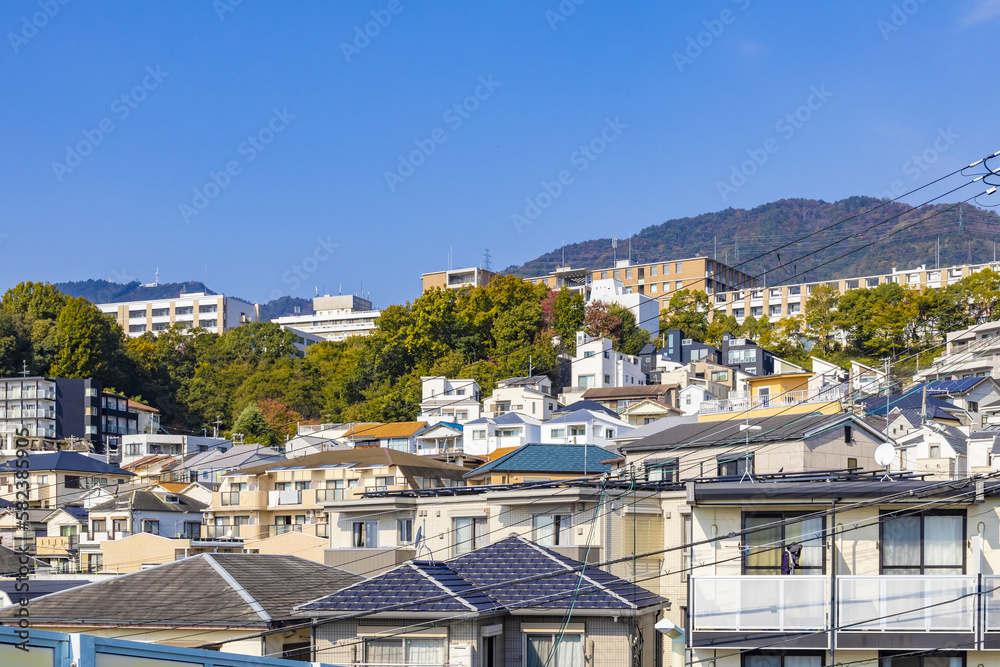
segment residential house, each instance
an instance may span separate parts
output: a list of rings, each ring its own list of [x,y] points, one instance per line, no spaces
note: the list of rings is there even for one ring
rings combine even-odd
[[[53,509],[30,508],[26,510],[18,510],[13,503],[0,510],[0,546],[13,547],[25,550],[33,556],[36,552],[37,539],[48,536],[48,526],[47,519],[53,513]]]
[[[421,433],[416,438],[416,453],[425,456],[445,457],[450,461],[464,459],[465,455],[463,443],[463,427],[460,423],[438,422]]]
[[[232,448],[232,443],[226,439],[197,436],[178,435],[155,433],[142,433],[122,436],[121,443],[120,461],[123,466],[133,462],[150,456],[167,455],[179,458],[215,450],[222,452]]]
[[[517,484],[531,482],[545,482],[556,480],[577,479],[583,477],[600,475],[611,471],[615,468],[606,462],[617,457],[616,453],[602,447],[590,444],[582,445],[532,443],[524,445],[465,474],[467,481],[490,485]]]
[[[348,502],[366,492],[388,492],[396,490],[444,488],[465,485],[466,468],[437,461],[432,458],[381,448],[371,448],[324,452],[286,461],[261,465],[230,473],[204,513],[203,537],[214,539],[229,536],[242,539],[249,550],[262,547],[255,541],[295,532],[326,539],[329,535],[328,504]],[[372,536],[362,535],[361,546],[372,540]]]
[[[100,458],[70,451],[28,454],[28,467],[19,466],[14,460],[0,464],[0,498],[14,501],[16,496],[15,473],[20,470],[28,470],[29,495],[28,502],[31,507],[53,508],[78,503],[82,494],[94,487],[123,484],[133,478],[133,474],[114,465],[106,463]]]
[[[604,413],[591,410],[578,410],[573,412],[554,417],[542,425],[542,443],[588,444],[602,446],[611,446],[615,437],[619,437],[633,427],[618,417],[609,417]]]
[[[581,410],[589,410],[595,412],[600,413],[612,418],[618,418],[618,413],[614,410],[608,408],[601,404],[594,401],[580,399],[566,405],[561,405],[552,413],[551,417],[557,417],[572,413]]]
[[[572,387],[563,389],[563,395],[576,397],[590,389],[597,388],[645,385],[646,379],[636,357],[615,351],[611,340],[604,338],[594,338],[581,331],[577,335],[576,353],[572,361]]]
[[[421,410],[418,420],[430,423],[443,421],[460,424],[480,417],[482,410],[480,402],[480,387],[474,379],[451,379],[441,376],[421,376],[422,388]]]
[[[279,451],[256,444],[241,444],[224,451],[212,449],[203,453],[194,455],[167,469],[164,481],[187,482],[198,482],[202,484],[218,485],[229,472],[242,468],[269,462],[282,461],[286,459]]]
[[[804,414],[815,412],[834,414],[843,411],[843,402],[849,393],[845,384],[828,384],[828,378],[809,371],[778,373],[748,379],[746,393],[731,394],[727,399],[702,401],[698,412],[700,421],[722,421],[739,418],[743,413],[756,418],[773,415]]]
[[[135,637],[141,634],[143,641],[175,646],[214,645],[225,655],[232,653],[260,656],[281,656],[309,660],[310,631],[299,627],[292,608],[320,596],[328,595],[361,581],[359,576],[293,556],[222,554],[203,554],[63,591],[31,601],[31,622],[33,631],[83,632],[96,637]],[[6,625],[17,625],[17,607],[0,609],[0,622]]]
[[[257,553],[246,548],[243,541],[237,538],[222,538],[209,539],[194,535],[179,537],[156,534],[149,532],[140,532],[123,536],[117,534],[114,539],[101,540],[99,552],[89,552],[89,571],[112,575],[125,574],[206,553]],[[288,554],[309,558],[303,553],[292,553]],[[312,558],[318,562],[323,560]]]
[[[541,433],[542,421],[518,412],[504,412],[495,417],[483,417],[465,424],[463,430],[463,449],[468,454],[479,456],[487,456],[499,449],[520,446],[528,443],[541,441]]]
[[[594,665],[613,667],[653,666],[658,664],[654,625],[667,601],[639,586],[515,535],[475,551],[443,560],[411,560],[377,576],[298,607],[302,615],[320,620],[313,632],[317,659],[342,664],[375,665],[557,665],[567,667]],[[639,636],[647,637],[645,644],[636,641]]]
[[[729,482],[691,482],[686,490],[690,511],[685,517],[687,562],[700,565],[690,571],[690,597],[684,605],[690,620],[684,638],[692,665],[713,662],[719,667],[761,666],[818,667],[825,664],[935,667],[993,665],[1000,644],[995,623],[998,556],[990,546],[998,531],[997,482],[989,480],[960,485],[910,479],[851,481],[818,478],[808,481],[778,481],[756,485],[756,491],[748,497],[748,485]]]
[[[172,455],[154,454],[134,460],[128,463],[122,465],[123,469],[127,470],[135,475],[134,481],[140,483],[148,483],[159,482],[164,476],[165,470],[175,466],[180,461]]]
[[[990,470],[989,452],[992,448],[992,442],[970,450],[970,441],[969,428],[932,422],[928,422],[894,439],[897,449],[897,456],[891,469],[925,475],[925,479],[962,479],[968,477],[970,468],[973,464],[972,458],[978,454],[978,460],[974,461],[976,468]]]
[[[343,439],[355,448],[386,448],[401,452],[412,453],[417,453],[416,437],[428,429],[428,423],[424,421],[400,422],[357,425],[344,434]]]
[[[920,410],[929,419],[946,423],[955,423],[972,427],[976,430],[983,425],[985,406],[1000,403],[1000,384],[991,377],[982,376],[955,380],[938,380],[913,386],[903,393],[889,396],[878,396],[862,399],[858,402],[868,414],[883,415],[895,408]]]
[[[189,539],[200,536],[202,513],[206,505],[181,494],[161,493],[149,490],[134,490],[89,509],[89,528],[86,535],[80,535],[81,568],[92,571],[103,568],[101,558],[105,542],[123,538],[136,533],[144,533]]]
[[[582,399],[596,402],[620,414],[622,410],[637,402],[649,399],[671,407],[676,404],[677,398],[678,384],[647,384],[638,386],[612,387],[590,389],[583,394]]]
[[[335,423],[305,424],[297,424],[296,435],[284,443],[285,455],[290,458],[332,450],[350,448],[349,444],[341,439],[345,434],[357,425],[356,423]]]
[[[621,410],[619,414],[620,418],[633,427],[640,426],[683,413],[683,411],[676,407],[653,399],[642,399],[629,405]]]
[[[925,382],[935,380],[956,380],[990,376],[1000,378],[1000,361],[996,358],[1000,350],[1000,321],[992,321],[974,325],[965,329],[946,334],[946,346],[943,354],[935,359],[929,367],[919,370],[913,377],[914,382]]]
[[[19,549],[13,549],[0,544],[0,577],[14,577],[25,575],[25,566],[28,572],[32,574],[44,571],[49,571],[49,565],[43,561],[32,557],[25,557],[24,552]]]
[[[618,447],[618,451],[625,455],[627,464],[636,466],[641,478],[679,480],[710,477],[729,477],[742,478],[746,475],[838,470],[847,468],[871,471],[882,469],[874,461],[874,451],[885,439],[885,435],[868,424],[862,417],[849,413],[829,415],[815,413],[756,417],[718,422],[680,424]]]
[[[495,418],[510,412],[516,412],[529,415],[534,419],[544,421],[548,420],[553,412],[559,408],[551,380],[546,375],[536,375],[528,377],[519,377],[500,380],[491,395],[483,400],[483,416]]]
[[[88,527],[88,510],[78,507],[63,507],[51,512],[45,520],[46,528],[44,536],[35,536],[35,553],[39,559],[44,561],[59,572],[77,572],[80,568],[79,546],[80,536],[86,534]]]
[[[679,390],[678,395],[678,405],[681,412],[684,416],[697,415],[701,413],[703,404],[715,406],[719,400],[702,385],[691,384]]]

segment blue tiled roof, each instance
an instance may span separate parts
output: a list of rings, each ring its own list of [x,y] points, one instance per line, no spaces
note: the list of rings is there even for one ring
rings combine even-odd
[[[515,412],[508,412],[494,418],[494,423],[498,425],[502,425],[521,424],[526,423],[525,419],[519,414]]]
[[[553,609],[602,610],[638,609],[666,603],[663,599],[649,591],[594,567],[583,568],[581,563],[530,542],[522,537],[513,536],[488,546],[443,562],[411,561],[371,579],[299,607],[305,611],[370,612],[396,609],[401,616],[418,612],[454,613],[459,612],[495,613],[499,611],[534,608]]]
[[[462,577],[444,563],[424,561],[411,561],[373,578],[344,589],[332,595],[303,605],[298,608],[305,610],[350,611],[374,611],[388,607],[406,605],[400,612],[434,612],[447,613],[492,610],[498,605],[489,595],[475,590],[474,585]]]
[[[904,394],[889,396],[889,412],[896,408],[904,411],[909,409],[922,410],[924,402],[923,384],[911,389]],[[956,420],[955,416],[945,410],[956,407],[928,393],[926,400],[927,418],[932,419],[941,419]],[[864,406],[866,415],[886,415],[886,397],[871,397],[858,401]]]
[[[88,517],[88,510],[81,507],[77,507],[65,506],[60,508],[61,509],[72,516],[80,520],[86,520]]]
[[[564,609],[571,605],[575,590],[580,587],[574,608],[581,610],[639,608],[662,603],[662,599],[646,590],[616,577],[598,568],[589,567],[584,570],[582,583],[579,562],[537,545],[521,537],[514,536],[448,561],[451,568],[478,587],[484,588],[506,608],[513,609],[534,607]],[[530,579],[518,584],[505,583],[525,579]]]
[[[582,399],[558,409],[557,414],[563,414],[581,410],[592,410],[600,413],[604,413],[616,418],[619,416],[615,411],[608,408],[595,401]]]
[[[464,426],[474,425],[487,424],[491,423],[490,419],[486,417],[481,417],[474,420],[469,421],[465,422]]]
[[[76,452],[65,451],[29,454],[30,469],[34,471],[45,470],[55,470],[106,474],[132,477],[133,474],[116,466]],[[0,471],[11,471],[16,469],[16,461],[8,461],[0,466]]]
[[[564,413],[548,421],[547,424],[573,423],[588,422],[598,418],[592,412],[586,409],[581,409],[568,413]],[[619,419],[617,414],[615,419]]]
[[[927,383],[926,385],[928,392],[962,393],[989,379],[988,377],[974,377],[955,380],[939,380]]]
[[[612,466],[599,463],[619,456],[607,449],[594,445],[552,444],[540,444],[535,443],[523,445],[503,456],[463,475],[467,477],[493,471],[545,472],[552,473],[581,473],[596,474],[611,471]]]

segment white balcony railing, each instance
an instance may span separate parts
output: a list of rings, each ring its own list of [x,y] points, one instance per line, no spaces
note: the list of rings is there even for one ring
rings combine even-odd
[[[820,391],[809,390],[791,391],[774,395],[754,396],[738,395],[726,399],[701,402],[699,414],[716,414],[730,412],[739,412],[748,410],[785,407],[802,403],[823,403],[841,400],[846,394],[846,387],[830,387]]]
[[[976,578],[972,576],[952,575],[925,575],[921,576],[838,576],[838,620],[842,631],[943,632],[972,632],[974,627],[974,613],[976,602]]]
[[[828,578],[821,575],[797,576],[722,576],[693,578],[693,630],[698,631],[813,631],[828,629]]]
[[[297,505],[302,503],[302,495],[301,490],[281,490],[277,491],[268,491],[268,506],[293,505]]]

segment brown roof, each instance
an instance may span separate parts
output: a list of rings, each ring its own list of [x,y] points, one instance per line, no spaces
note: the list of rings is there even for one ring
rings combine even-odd
[[[436,476],[451,479],[460,479],[467,470],[463,467],[438,461],[428,457],[377,447],[327,451],[289,459],[272,462],[236,471],[229,474],[255,475],[278,469],[290,467],[316,468],[324,465],[341,464],[354,464],[358,467],[377,466],[397,466],[402,470],[418,476]],[[432,474],[423,474],[425,470]]]
[[[157,413],[161,412],[159,410],[153,407],[144,404],[129,398],[128,403],[129,407],[139,411]]]
[[[585,392],[582,397],[585,400],[618,399],[639,398],[656,397],[665,394],[671,389],[676,389],[679,385],[675,384],[656,384],[652,385],[640,385],[625,387],[595,388],[590,389]]]
[[[409,437],[427,426],[427,422],[419,421],[410,421],[408,422],[396,422],[384,424],[358,425],[351,428],[343,437],[372,438]]]
[[[628,412],[646,403],[651,403],[656,405],[678,413],[682,412],[680,409],[658,400],[651,398],[647,398],[630,405],[620,411],[623,413]]]
[[[130,463],[122,466],[122,468],[127,470],[135,468],[146,467],[150,466],[156,463],[175,460],[173,456],[167,455],[159,455],[155,454],[146,456]]]

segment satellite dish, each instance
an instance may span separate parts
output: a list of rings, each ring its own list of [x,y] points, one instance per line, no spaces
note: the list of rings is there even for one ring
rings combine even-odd
[[[422,539],[422,526],[418,526],[417,531],[415,536],[414,547],[415,551],[419,549]]]
[[[889,443],[883,443],[874,451],[874,457],[877,463],[882,466],[889,466],[893,461],[895,454],[895,448]]]
[[[228,529],[226,533],[226,537],[230,539],[233,537],[233,533],[232,529]]]

